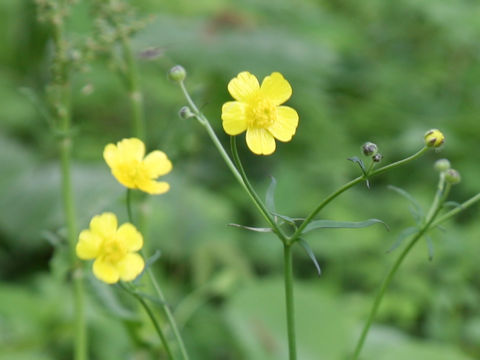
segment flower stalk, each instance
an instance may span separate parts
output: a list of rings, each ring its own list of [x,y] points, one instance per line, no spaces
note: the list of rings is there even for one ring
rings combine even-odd
[[[362,349],[371,326],[387,289],[404,260],[416,243],[433,227],[433,223],[448,195],[452,184],[446,183],[444,173],[441,172],[436,194],[433,201],[427,216],[424,218],[424,223],[415,235],[400,254],[386,275],[376,296],[368,317],[355,348],[352,360],[357,360]]]

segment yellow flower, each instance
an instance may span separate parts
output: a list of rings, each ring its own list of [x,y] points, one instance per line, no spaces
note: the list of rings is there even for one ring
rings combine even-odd
[[[136,251],[140,250],[143,245],[143,237],[132,224],[128,223],[123,224],[117,230],[117,219],[114,213],[104,213],[95,217],[91,220],[89,229],[81,232],[79,236],[79,240],[76,246],[76,253],[79,258],[85,260],[95,259],[93,266],[93,273],[99,279],[110,284],[116,283],[120,279],[124,281],[132,281],[144,270],[144,260]]]
[[[445,136],[444,135],[440,130],[436,129],[432,129],[428,131],[427,131],[424,136],[426,146],[431,147],[439,147],[443,144],[445,140]]]
[[[293,108],[280,105],[288,100],[292,93],[292,88],[286,79],[280,73],[275,72],[265,78],[260,86],[256,77],[248,72],[242,72],[228,83],[228,91],[235,100],[225,103],[222,108],[222,118],[224,131],[230,135],[237,135],[246,130],[246,141],[249,148],[253,153],[260,155],[268,155],[273,153],[276,147],[275,139],[285,142],[290,141],[296,130],[298,123],[298,114]]]
[[[150,153],[145,157],[145,146],[143,142],[136,138],[122,139],[117,145],[113,144],[109,144],[105,147],[103,155],[114,176],[120,183],[128,188],[141,190],[151,194],[161,194],[169,191],[169,184],[166,182],[157,182],[155,179],[170,172],[172,168],[172,164],[164,152],[156,150]]]

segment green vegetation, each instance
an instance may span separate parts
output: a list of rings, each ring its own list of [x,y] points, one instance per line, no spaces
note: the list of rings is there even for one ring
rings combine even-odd
[[[422,149],[425,130],[438,127],[446,136],[445,146],[402,167],[370,179],[370,189],[360,183],[322,211],[320,219],[356,222],[378,217],[390,227],[389,233],[380,225],[358,229],[320,229],[305,236],[323,269],[320,278],[309,256],[298,246],[293,248],[298,359],[342,360],[352,352],[382,280],[403,247],[387,252],[406,229],[416,224],[408,202],[388,185],[407,190],[425,210],[435,195],[438,174],[433,167],[436,160],[445,156],[460,173],[463,181],[451,189],[450,199],[462,202],[479,192],[478,142],[480,131],[479,4],[465,0],[425,2],[411,0],[269,1],[184,0],[168,2],[141,0],[133,2],[141,18],[155,17],[139,25],[129,42],[78,60],[71,75],[72,177],[77,229],[85,229],[92,216],[108,210],[116,213],[121,223],[128,220],[125,204],[125,189],[115,181],[101,156],[105,145],[132,136],[132,115],[145,118],[145,139],[148,148],[165,150],[173,164],[173,171],[165,177],[172,187],[166,195],[146,197],[133,192],[133,219],[140,219],[148,253],[162,253],[152,268],[174,313],[191,359],[287,359],[287,349],[282,278],[283,263],[282,247],[272,234],[251,232],[227,224],[261,227],[269,226],[254,209],[196,119],[180,119],[178,111],[186,102],[179,88],[165,77],[175,63],[186,67],[189,92],[210,121],[226,149],[230,138],[221,130],[221,105],[230,99],[226,83],[244,69],[260,78],[279,70],[294,88],[288,104],[298,111],[301,120],[292,142],[278,143],[275,154],[265,157],[252,155],[241,136],[237,148],[247,174],[260,197],[265,198],[272,176],[276,178],[275,203],[277,212],[293,217],[306,217],[322,199],[361,173],[359,167],[346,159],[360,154],[360,148],[367,140],[377,144],[383,156],[381,166],[404,158]],[[45,87],[51,83],[52,39],[49,27],[37,21],[36,6],[30,1],[0,1],[0,32],[5,35],[0,50],[0,237],[0,360],[41,359],[71,359],[75,334],[71,263],[62,203],[58,140],[64,134],[53,128]],[[364,359],[387,360],[421,359],[469,360],[480,358],[480,235],[479,208],[477,204],[442,225],[444,230],[432,232],[433,258],[424,238],[412,250],[387,291],[362,353]],[[130,295],[117,288],[101,284],[88,272],[85,300],[90,359],[156,359],[162,346],[147,318]],[[91,12],[96,1],[83,0],[74,5],[66,26],[67,42],[81,54],[87,54],[84,44],[98,29]],[[131,46],[137,78],[124,80],[122,58]],[[129,96],[135,87],[143,92],[143,115],[133,106]],[[166,335],[175,344],[171,330]],[[149,302],[156,311],[162,306]],[[165,327],[168,319],[158,317]]]

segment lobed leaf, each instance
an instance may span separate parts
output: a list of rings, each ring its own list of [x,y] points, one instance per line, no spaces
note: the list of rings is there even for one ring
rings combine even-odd
[[[395,191],[406,199],[413,205],[414,211],[418,216],[418,217],[423,218],[424,214],[424,213],[421,207],[417,201],[406,191],[398,187],[389,184],[388,189]]]

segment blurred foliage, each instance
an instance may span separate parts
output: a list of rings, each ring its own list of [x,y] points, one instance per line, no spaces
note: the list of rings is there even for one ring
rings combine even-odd
[[[352,349],[379,284],[397,252],[386,253],[403,229],[414,224],[406,201],[386,187],[391,184],[408,190],[426,208],[434,194],[436,183],[433,161],[446,156],[462,174],[462,183],[453,189],[451,198],[460,202],[479,191],[478,141],[480,132],[479,3],[467,0],[413,1],[300,0],[242,1],[213,0],[164,2],[140,0],[133,3],[142,17],[154,14],[156,19],[133,37],[144,93],[149,147],[163,149],[174,162],[174,171],[168,177],[173,189],[164,196],[135,199],[136,217],[141,219],[150,251],[160,249],[162,256],[154,268],[175,311],[194,359],[286,359],[283,293],[278,276],[282,270],[281,246],[272,235],[247,232],[226,224],[265,226],[231,176],[200,126],[191,120],[180,120],[176,113],[185,102],[178,88],[166,80],[166,70],[180,62],[188,71],[187,86],[225,143],[229,140],[221,131],[221,104],[229,98],[225,84],[240,71],[247,70],[261,77],[280,70],[295,89],[289,104],[300,113],[300,125],[292,142],[280,145],[272,157],[256,157],[249,153],[241,139],[240,154],[258,192],[265,195],[272,174],[277,179],[276,204],[279,213],[302,218],[324,197],[360,172],[347,158],[358,155],[364,141],[376,142],[387,164],[419,150],[425,130],[439,127],[448,137],[440,155],[433,152],[406,167],[373,179],[370,190],[361,185],[340,197],[321,214],[323,219],[351,221],[379,218],[391,226],[390,233],[378,226],[355,230],[324,229],[306,236],[325,273],[319,278],[308,256],[298,246],[294,260],[299,355],[301,359],[340,359]],[[30,0],[0,2],[0,32],[5,35],[0,47],[0,169],[0,360],[70,358],[73,333],[68,268],[62,256],[64,229],[60,198],[56,138],[46,122],[43,102],[52,47],[47,26],[37,24],[34,4]],[[433,235],[436,256],[429,262],[426,243],[421,242],[404,264],[387,295],[365,349],[365,359],[480,359],[480,262],[480,230],[478,206],[464,212]],[[73,75],[73,114],[75,127],[74,182],[79,226],[84,228],[92,216],[104,210],[115,211],[125,222],[124,189],[111,177],[101,155],[105,144],[130,136],[128,94],[111,63],[99,57]],[[88,317],[92,357],[98,359],[148,359],[148,351],[159,348],[149,325],[141,325],[143,316],[124,295],[91,280]],[[73,8],[68,28],[69,40],[75,48],[91,35],[94,28],[89,1],[81,1]]]

